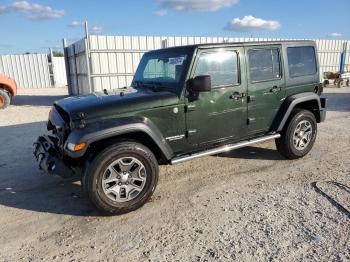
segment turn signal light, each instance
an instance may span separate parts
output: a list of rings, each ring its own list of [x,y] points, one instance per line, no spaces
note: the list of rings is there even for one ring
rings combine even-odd
[[[75,144],[69,143],[67,147],[68,147],[69,150],[74,151],[79,151],[84,149],[86,145],[85,143],[77,144]]]

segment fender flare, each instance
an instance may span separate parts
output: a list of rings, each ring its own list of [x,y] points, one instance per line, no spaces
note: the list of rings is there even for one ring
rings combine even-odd
[[[278,132],[282,131],[283,128],[287,122],[294,108],[299,104],[305,102],[311,101],[315,101],[317,104],[317,108],[314,108],[319,111],[317,112],[323,111],[321,100],[321,99],[317,94],[310,92],[304,92],[306,93],[301,93],[287,97],[282,104],[274,120],[270,131],[273,132],[277,131]]]
[[[134,118],[126,119],[120,121],[111,121],[110,125],[104,123],[99,126],[103,128],[96,128],[100,123],[95,123],[92,128],[82,129],[77,129],[71,132],[64,146],[64,151],[69,157],[76,158],[82,157],[86,152],[88,146],[95,142],[125,134],[128,134],[137,132],[141,132],[149,136],[158,147],[168,161],[173,157],[173,152],[172,150],[158,129],[153,123],[146,119]],[[67,147],[68,143],[78,144],[83,143],[87,145],[83,150],[75,152],[70,151]]]
[[[12,97],[16,96],[17,92],[17,87],[16,82],[12,79],[8,78],[6,75],[0,74],[0,87],[1,85],[3,89],[10,93]]]

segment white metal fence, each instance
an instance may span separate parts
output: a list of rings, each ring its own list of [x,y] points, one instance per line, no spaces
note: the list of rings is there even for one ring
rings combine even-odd
[[[166,47],[207,43],[235,42],[264,41],[282,40],[283,39],[261,38],[235,38],[213,37],[168,37],[146,36],[89,36],[88,38],[84,38],[73,44],[65,48],[66,62],[69,69],[68,80],[71,94],[83,94],[95,91],[100,91],[104,89],[110,89],[119,88],[130,85],[134,73],[143,54],[147,51]],[[340,60],[340,53],[342,52],[344,40],[315,40],[317,45],[320,64],[321,77],[325,71],[338,71]],[[350,65],[350,56],[348,53],[346,63]],[[347,42],[348,47],[347,50],[350,50],[349,42]]]
[[[43,54],[31,54],[27,55],[4,55],[0,56],[0,72],[12,78],[16,81],[18,88],[45,88],[51,86],[50,76],[47,55]]]
[[[67,78],[65,65],[65,61],[64,57],[53,57],[52,60],[52,65],[53,81],[53,85],[56,87],[60,87],[67,86]]]
[[[52,65],[49,61],[49,58],[47,54],[27,54],[23,55],[0,55],[0,73],[4,74],[15,80],[18,88],[46,88],[56,86],[64,86],[67,84],[64,59],[63,57],[54,57]]]
[[[64,48],[64,52],[65,56],[67,72],[67,80],[69,89],[69,93],[75,95],[88,93],[92,91],[90,81],[91,81],[90,74],[89,64],[88,59],[89,55],[89,50],[87,47],[87,42],[86,38],[84,38],[69,46]]]

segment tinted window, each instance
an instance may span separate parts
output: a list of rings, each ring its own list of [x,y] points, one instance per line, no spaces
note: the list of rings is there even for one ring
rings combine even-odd
[[[317,71],[316,64],[315,51],[313,47],[289,47],[291,48],[287,48],[288,61],[289,71],[290,77],[296,77],[301,76],[312,75],[316,73]]]
[[[196,68],[195,72],[195,76],[204,75],[210,75],[211,77],[212,86],[214,87],[231,85],[235,85],[239,83],[238,66],[238,54],[233,51],[219,51],[221,52],[204,53],[200,55]]]
[[[249,63],[249,68],[250,80],[253,82],[263,81],[270,80],[279,79],[281,76],[281,71],[279,53],[279,49],[252,49],[248,51]]]

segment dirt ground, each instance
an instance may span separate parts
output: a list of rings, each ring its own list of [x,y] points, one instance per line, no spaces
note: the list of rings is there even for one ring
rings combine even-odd
[[[139,210],[122,216],[104,217],[98,214],[82,194],[79,182],[42,175],[38,170],[32,154],[32,144],[36,137],[45,132],[45,124],[51,103],[67,94],[63,89],[19,90],[19,95],[8,109],[0,113],[0,261],[209,261],[350,261],[350,88],[334,89],[328,88],[325,95],[329,100],[329,110],[326,122],[319,125],[318,138],[312,151],[305,158],[289,162],[278,155],[273,141],[238,150],[228,154],[204,158],[178,165],[161,167],[160,181],[152,200]]]

